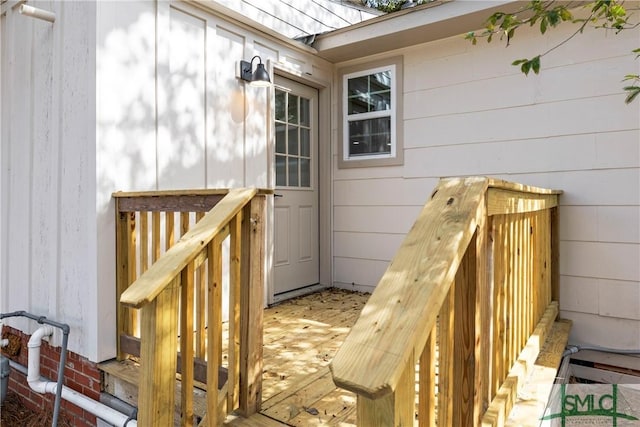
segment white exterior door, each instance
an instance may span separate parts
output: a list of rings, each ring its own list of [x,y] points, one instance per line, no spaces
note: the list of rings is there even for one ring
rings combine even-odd
[[[274,265],[274,295],[282,294],[319,283],[319,236],[318,213],[318,142],[317,131],[318,97],[317,90],[283,78],[276,76],[275,99],[275,169],[276,191],[274,215],[275,238]]]

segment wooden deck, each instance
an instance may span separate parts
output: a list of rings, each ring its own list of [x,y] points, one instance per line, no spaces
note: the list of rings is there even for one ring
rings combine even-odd
[[[337,425],[346,426],[355,425],[356,395],[345,390],[337,389],[332,380],[328,365],[359,315],[368,298],[368,294],[354,293],[336,289],[331,289],[287,301],[264,311],[264,359],[262,416],[247,420],[239,419],[230,421],[229,425],[240,426],[270,426],[279,425],[306,426]],[[274,424],[273,419],[281,422]]]

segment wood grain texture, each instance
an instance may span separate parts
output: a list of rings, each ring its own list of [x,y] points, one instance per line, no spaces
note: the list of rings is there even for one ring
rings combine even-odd
[[[240,339],[239,408],[244,415],[252,415],[260,410],[262,398],[263,336],[263,293],[265,252],[264,241],[264,234],[266,230],[266,202],[263,197],[255,197],[243,211],[242,236],[242,247],[247,248],[242,254],[241,266],[240,323]]]
[[[509,373],[499,389],[489,407],[482,418],[482,426],[503,426],[514,404],[518,392],[523,386],[525,380],[531,372],[534,364],[553,326],[558,313],[558,307],[557,302],[552,302],[547,308],[544,315],[529,338],[525,347],[520,354],[514,364],[510,368]]]
[[[480,178],[442,180],[434,197],[426,205],[378,285],[356,325],[331,364],[334,380],[340,387],[353,391],[370,399],[380,397],[392,392],[398,384],[403,368],[416,348],[422,349],[436,320],[436,315],[448,292],[460,262],[477,224],[476,216],[479,204],[487,187],[487,180]]]
[[[145,275],[141,276],[137,281],[122,294],[120,302],[125,305],[135,307],[140,307],[152,301],[183,268],[197,256],[200,252],[221,230],[256,193],[256,189],[234,189],[215,207],[204,216],[202,220],[189,230],[182,239],[166,252],[161,261],[153,264]]]

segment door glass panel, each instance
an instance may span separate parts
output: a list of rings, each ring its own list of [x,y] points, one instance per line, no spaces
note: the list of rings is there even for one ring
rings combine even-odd
[[[310,103],[309,99],[304,98],[300,98],[300,125],[305,126],[310,126]]]
[[[286,154],[286,132],[285,134],[286,125],[281,123],[276,123],[276,153],[282,154]]]
[[[288,100],[288,122],[294,124],[298,124],[299,122],[298,107],[298,98],[300,97],[293,95],[289,95]]]
[[[276,89],[275,100],[275,120],[282,121],[286,121],[286,92],[281,91]]]
[[[287,186],[286,177],[286,157],[284,156],[276,155],[276,186]]]
[[[311,116],[311,104],[310,99],[295,95],[288,91],[284,91],[276,88],[275,99],[275,165],[276,185],[280,187],[299,187],[310,188],[312,178],[311,139],[311,127],[312,123]]]
[[[298,163],[298,158],[294,157],[288,157],[288,168],[289,180],[288,185],[294,187],[299,186],[299,181],[298,176],[299,178]]]
[[[310,159],[300,158],[300,187],[310,187],[311,176],[310,163]]]
[[[298,155],[298,127],[290,125],[288,127],[288,155]]]
[[[306,129],[302,128],[300,130],[300,156],[306,157],[310,157],[310,129]]]

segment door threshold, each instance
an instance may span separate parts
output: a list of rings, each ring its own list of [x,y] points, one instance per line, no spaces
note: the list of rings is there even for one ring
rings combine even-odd
[[[301,296],[322,290],[329,287],[324,285],[319,284],[315,284],[293,290],[273,295],[272,305],[279,303],[286,300]]]

